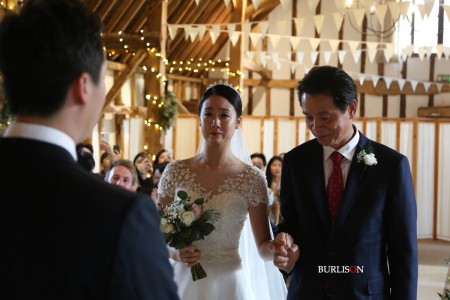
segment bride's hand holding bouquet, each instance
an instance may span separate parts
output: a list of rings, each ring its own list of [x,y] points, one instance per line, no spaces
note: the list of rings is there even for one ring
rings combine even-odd
[[[198,198],[192,201],[190,196],[185,191],[179,190],[174,200],[169,204],[161,208],[160,213],[160,226],[161,230],[164,234],[166,243],[171,247],[178,249],[177,258],[191,267],[191,273],[194,281],[206,277],[206,273],[198,261],[201,256],[201,251],[192,244],[195,241],[200,240],[211,233],[215,228],[212,223],[218,219],[221,215],[216,211],[211,209],[207,210],[203,210],[204,198]]]

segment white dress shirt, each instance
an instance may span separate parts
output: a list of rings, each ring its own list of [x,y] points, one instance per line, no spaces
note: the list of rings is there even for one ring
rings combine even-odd
[[[74,140],[67,134],[57,129],[41,125],[28,123],[12,122],[8,127],[4,135],[5,138],[22,138],[31,139],[48,143],[56,145],[61,147],[68,151],[76,162],[77,158]]]
[[[337,150],[340,154],[344,156],[341,162],[341,166],[343,178],[344,188],[346,183],[351,163],[360,137],[359,132],[356,128],[356,133],[349,142]],[[331,174],[333,167],[333,163],[330,156],[336,149],[328,146],[324,146],[323,151],[325,182],[325,187],[327,187],[328,179]]]

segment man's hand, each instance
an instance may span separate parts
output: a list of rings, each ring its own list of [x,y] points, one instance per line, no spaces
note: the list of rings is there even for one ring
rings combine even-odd
[[[285,271],[289,273],[293,268],[300,255],[300,251],[298,245],[295,244],[293,238],[287,233],[282,232],[277,235],[273,241],[275,246],[274,260],[274,265],[280,269]]]

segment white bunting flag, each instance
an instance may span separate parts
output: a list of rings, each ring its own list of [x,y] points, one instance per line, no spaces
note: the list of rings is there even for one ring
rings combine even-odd
[[[252,0],[253,5],[255,8],[255,10],[257,10],[259,6],[260,2],[260,0]]]
[[[206,30],[206,26],[204,25],[199,25],[198,28],[198,36],[200,40],[202,40],[205,34]]]
[[[443,54],[443,44],[438,44],[436,47],[436,55],[439,60],[442,58]]]
[[[400,16],[400,8],[399,3],[395,2],[388,2],[388,5],[390,13],[392,20],[396,21]]]
[[[358,65],[360,58],[362,52],[361,51],[361,50],[356,50],[352,52],[353,59],[356,65],[357,63]]]
[[[198,28],[196,27],[191,26],[190,29],[189,35],[190,37],[191,42],[194,42],[197,36],[198,32]]]
[[[229,37],[231,37],[234,33],[236,29],[235,30],[236,26],[236,23],[228,23],[227,25],[227,29]]]
[[[404,79],[397,79],[398,84],[399,86],[399,90],[402,91],[404,86],[406,82],[406,80]]]
[[[224,2],[226,6],[227,8],[230,2],[230,0],[224,0]]]
[[[237,45],[236,44],[239,39],[241,35],[241,32],[234,32],[232,36],[229,37],[230,41],[231,42],[233,47]]]
[[[325,64],[328,65],[330,63],[332,52],[330,51],[324,51],[323,54]]]
[[[200,2],[200,0],[195,0],[196,5],[198,6]]]
[[[290,8],[291,2],[293,0],[280,0],[281,5],[284,11],[286,11]]]
[[[365,74],[361,73],[360,72],[358,76],[359,80],[360,86],[363,86],[365,79]]]
[[[450,47],[445,47],[443,48],[443,52],[444,54],[446,59],[448,59],[450,55]]]
[[[340,50],[339,49],[338,54],[339,63],[342,64],[344,63],[344,60],[347,54],[347,51],[345,50]]]
[[[168,26],[169,36],[172,41],[175,37],[177,32],[178,26],[176,25],[169,24]]]
[[[385,58],[386,62],[388,63],[394,54],[394,45],[391,43],[387,44],[385,44],[385,49],[384,47],[383,51]]]
[[[383,4],[381,5],[376,5],[375,8],[375,14],[379,23],[382,26],[380,27],[384,27],[384,21],[388,7],[387,4]]]
[[[273,62],[278,63],[279,61],[279,52],[271,52],[271,58]]]
[[[355,50],[359,47],[360,43],[359,41],[352,41],[348,40],[347,42],[347,46],[348,45],[351,52],[357,51]]]
[[[322,29],[325,17],[324,15],[315,15],[314,17],[313,15],[314,26],[315,24],[316,31],[320,34]]]
[[[184,26],[181,26],[184,31],[185,35],[185,39],[186,41],[188,40],[190,36],[190,32],[191,26],[187,25],[182,25]]]
[[[303,65],[304,57],[304,52],[297,51],[296,53],[296,57],[297,63],[301,65],[302,63]]]
[[[399,3],[399,8],[402,16],[405,18],[408,16],[408,13],[410,5],[410,1],[406,1],[408,2],[399,2],[398,5]]]
[[[259,27],[258,25],[259,31],[259,33],[264,34],[266,34],[268,30],[269,24],[269,22],[267,21],[263,21],[258,23]]]
[[[219,35],[220,31],[220,25],[213,25],[209,32],[212,43],[212,44],[216,44],[215,43]]]
[[[296,27],[296,35],[300,35],[304,25],[305,19],[306,18],[294,18],[294,22]]]
[[[443,91],[444,85],[443,83],[442,83],[435,83],[439,92],[445,92]]]
[[[310,57],[312,64],[316,64],[315,63],[317,60],[317,56],[318,58],[319,52],[317,51],[313,51],[310,53]]]
[[[377,49],[368,49],[368,54],[370,63],[374,63],[377,52]]]
[[[249,35],[251,42],[252,45],[255,49],[258,45],[259,41],[261,37],[261,34],[260,33],[256,33],[250,32]]]
[[[389,89],[394,78],[390,77],[383,77],[383,78],[385,82],[386,88]]]
[[[307,2],[309,7],[311,11],[311,12],[315,12],[317,6],[319,2],[319,0],[308,0]]]
[[[308,39],[310,44],[311,48],[313,51],[316,50],[320,42],[320,39],[316,38],[310,38]]]
[[[407,48],[403,48],[401,51],[401,57],[403,62],[407,62],[406,61],[408,57],[408,55]]]
[[[415,80],[411,80],[410,83],[412,87],[412,90],[415,91],[416,91],[417,86],[419,82],[420,81]]]
[[[278,46],[279,42],[281,38],[281,36],[280,35],[270,34],[268,35],[267,35],[272,46],[272,49],[276,49]]]
[[[423,82],[423,87],[424,85],[425,92],[429,92],[429,90],[431,86],[432,83],[430,82]]]
[[[329,42],[328,43],[330,47],[332,52],[335,53],[337,51],[340,41],[340,40],[331,39],[327,41]]]
[[[425,47],[419,47],[418,52],[419,57],[422,62],[425,56],[426,51]]]
[[[295,63],[291,63],[290,66],[292,75],[293,74],[295,74],[297,68],[297,64]]]
[[[380,76],[375,75],[371,75],[373,83],[373,87],[376,88],[377,85],[380,78]]]
[[[344,14],[340,12],[336,12],[338,13],[333,13],[333,15],[332,15],[337,32],[338,31],[341,29],[343,22],[344,18]]]
[[[425,4],[416,4],[416,6],[419,12],[421,19],[423,20],[427,14],[426,13],[426,8]]]
[[[363,9],[355,9],[351,11],[358,27],[361,28],[362,28],[362,24],[365,14],[365,10]]]
[[[301,40],[301,38],[296,36],[290,36],[289,38],[291,45],[293,51],[296,51],[298,47]]]
[[[426,49],[426,53],[427,57],[429,57],[430,58],[432,54],[436,52],[435,47],[431,46],[426,46],[425,49]]]
[[[450,21],[450,5],[443,5],[444,10],[447,16],[447,20]]]

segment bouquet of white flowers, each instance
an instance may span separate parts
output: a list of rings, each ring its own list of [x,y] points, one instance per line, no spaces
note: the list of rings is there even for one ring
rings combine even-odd
[[[170,246],[179,249],[189,245],[195,241],[203,239],[212,232],[215,228],[212,223],[218,219],[221,215],[216,211],[212,209],[203,211],[204,198],[198,198],[192,201],[190,196],[184,191],[180,190],[173,202],[164,207],[160,211],[160,229],[164,234],[166,243]],[[200,263],[191,268],[191,272],[193,280],[198,280],[206,277],[207,275]]]

